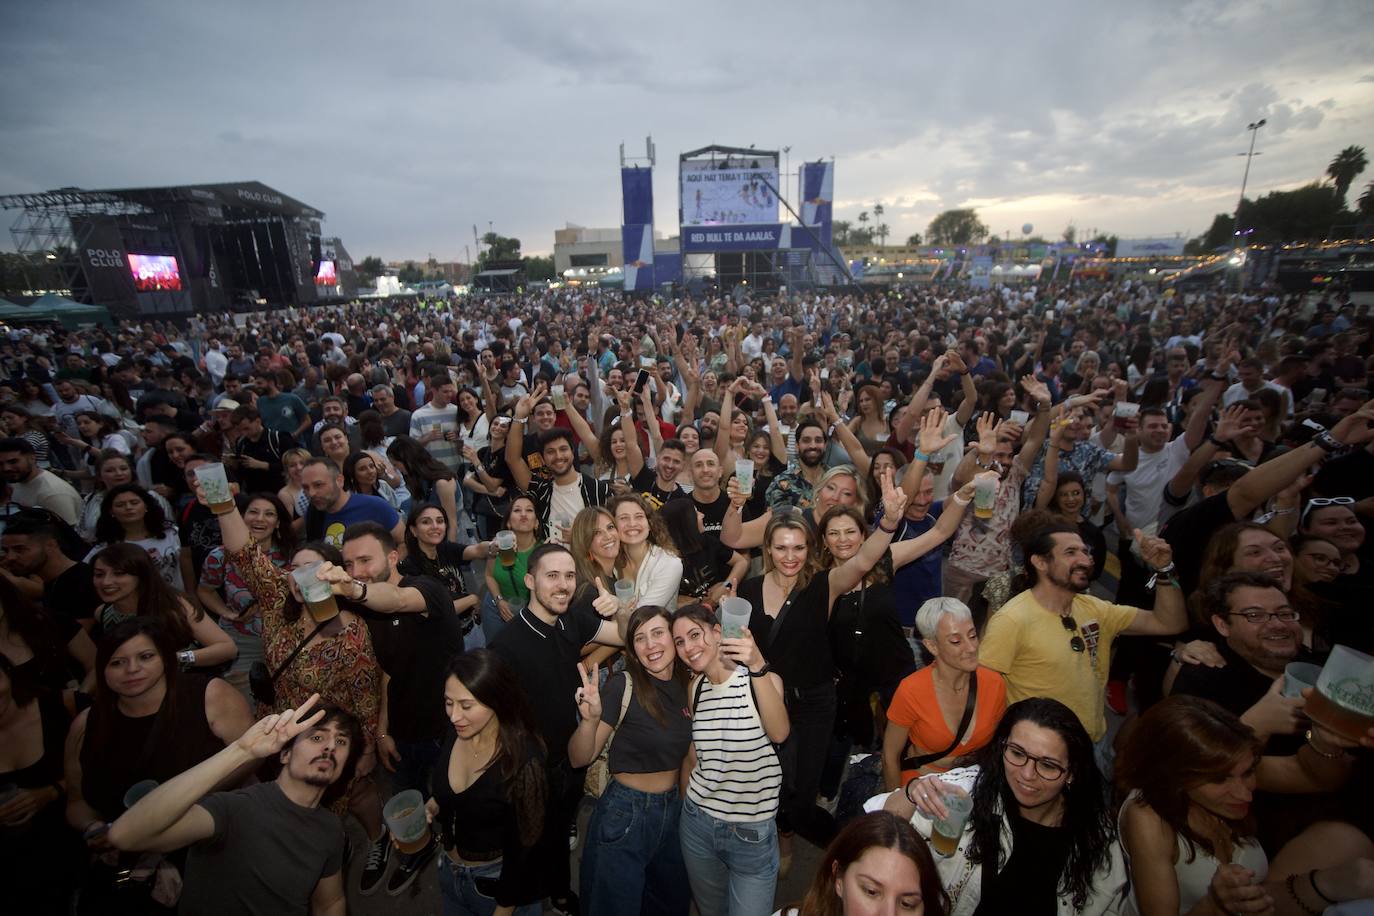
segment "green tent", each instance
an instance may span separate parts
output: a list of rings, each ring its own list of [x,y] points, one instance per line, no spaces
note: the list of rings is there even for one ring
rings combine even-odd
[[[29,321],[58,320],[66,327],[74,328],[84,324],[112,324],[108,310],[104,306],[86,305],[53,293],[48,293],[36,300],[26,307]]]

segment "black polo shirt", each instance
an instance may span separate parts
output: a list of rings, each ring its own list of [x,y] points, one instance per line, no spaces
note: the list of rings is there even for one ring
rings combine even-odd
[[[579,723],[575,694],[582,685],[578,669],[582,648],[591,641],[603,622],[590,607],[595,590],[588,591],[551,625],[545,624],[527,607],[503,627],[490,647],[514,669],[517,679],[525,688],[552,766],[566,761],[568,742]]]
[[[653,509],[659,509],[670,500],[686,498],[688,496],[674,480],[672,490],[665,490],[659,486],[656,472],[646,465],[632,480],[631,484],[636,493],[644,497]]]
[[[420,613],[379,614],[351,601],[340,602],[366,620],[379,666],[390,679],[387,698],[388,733],[398,741],[415,742],[439,738],[450,725],[444,709],[443,691],[448,664],[452,656],[462,653],[464,648],[461,626],[453,608],[453,599],[446,586],[438,579],[426,576],[402,576],[398,587],[419,589],[424,598],[427,611]]]

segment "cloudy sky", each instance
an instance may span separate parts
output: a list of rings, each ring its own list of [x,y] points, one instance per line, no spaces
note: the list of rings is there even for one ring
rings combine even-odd
[[[1028,224],[1055,237],[1070,223],[1127,236],[1197,234],[1237,200],[1249,122],[1266,117],[1250,178],[1251,195],[1316,180],[1337,150],[1352,143],[1374,150],[1374,6],[1366,0],[1151,0],[1129,4],[1036,3],[816,2],[777,4],[501,0],[496,3],[181,1],[5,3],[0,19],[0,194],[73,186],[100,188],[258,180],[327,212],[326,232],[341,236],[354,257],[463,259],[474,226],[520,237],[528,254],[551,251],[555,227],[610,226],[619,224],[618,145],[639,149],[651,133],[658,149],[656,229],[675,235],[677,153],[713,143],[791,150],[790,163],[833,156],[838,220],[883,201],[893,243],[921,231],[941,209],[973,205],[996,234]]]

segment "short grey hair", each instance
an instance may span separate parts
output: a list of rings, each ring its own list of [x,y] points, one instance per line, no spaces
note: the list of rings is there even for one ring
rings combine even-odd
[[[972,613],[966,604],[954,597],[936,597],[925,601],[917,611],[915,621],[916,628],[923,639],[934,639],[941,619],[947,614],[953,616],[956,622],[968,622],[972,620]]]
[[[387,384],[376,384],[370,389],[370,393],[375,396],[382,393],[395,394],[391,386]]]

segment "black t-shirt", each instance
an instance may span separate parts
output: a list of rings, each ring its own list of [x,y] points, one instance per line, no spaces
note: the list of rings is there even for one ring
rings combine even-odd
[[[687,495],[675,481],[671,490],[665,490],[659,486],[656,472],[646,465],[631,481],[631,485],[636,492],[645,498],[653,509],[659,509],[669,500],[687,498]]]
[[[256,443],[244,437],[239,439],[235,448],[235,456],[251,458],[268,463],[269,467],[265,469],[253,469],[241,464],[235,469],[241,483],[241,491],[246,494],[263,493],[275,493],[283,487],[286,481],[281,459],[285,452],[298,446],[296,440],[289,434],[266,428]]]
[[[566,761],[568,742],[577,726],[578,718],[575,696],[581,684],[578,668],[582,647],[591,641],[603,622],[591,608],[592,589],[558,618],[552,626],[544,623],[527,606],[503,628],[490,646],[514,668],[518,679],[525,687],[552,765]]]
[[[78,562],[49,582],[44,584],[43,604],[53,617],[76,621],[95,618],[98,609],[103,603],[98,596],[93,585],[93,572],[91,566],[83,562]]]
[[[1274,680],[1256,669],[1237,654],[1223,641],[1216,646],[1226,662],[1225,667],[1215,668],[1203,665],[1183,665],[1172,687],[1171,695],[1188,695],[1202,697],[1217,703],[1238,717],[1260,700],[1273,684]],[[1304,742],[1301,735],[1279,735],[1270,736],[1265,748],[1265,754],[1285,756],[1295,754]],[[1315,661],[1304,651],[1294,661]]]
[[[1223,492],[1204,499],[1172,516],[1160,531],[1160,536],[1171,545],[1176,575],[1185,595],[1191,594],[1197,587],[1203,558],[1208,543],[1217,530],[1236,521],[1228,502],[1226,493]]]
[[[455,601],[469,594],[463,572],[468,563],[462,556],[466,546],[445,540],[436,545],[436,558],[432,560],[420,552],[408,553],[398,566],[398,571],[405,576],[428,576],[440,580],[449,590]]]
[[[889,551],[881,562],[886,569],[888,581],[865,586],[837,597],[832,609],[828,626],[834,660],[846,690],[861,694],[866,699],[873,688],[895,688],[902,678],[915,669],[914,653],[901,628],[893,598],[891,579],[891,555]]]
[[[974,916],[996,916],[1007,913],[1015,913],[1019,916],[1055,916],[1058,911],[1058,886],[1066,865],[1070,844],[1069,831],[1063,827],[1048,827],[1028,821],[1018,813],[1010,813],[1009,817],[1013,837],[1011,854],[1000,872],[987,883],[987,887]]]
[[[398,587],[418,589],[424,597],[427,611],[420,613],[379,614],[353,602],[342,602],[367,622],[379,666],[390,678],[387,701],[389,734],[402,741],[421,741],[440,737],[446,728],[451,728],[443,708],[443,687],[449,660],[464,649],[461,627],[453,608],[452,596],[442,582],[429,576],[403,576]]]
[[[683,571],[679,594],[697,599],[704,599],[712,587],[729,577],[734,551],[720,542],[717,537],[701,537],[701,549],[682,555]]]
[[[327,809],[301,807],[288,799],[275,781],[233,791],[213,793],[197,802],[214,819],[214,835],[189,847],[186,863],[186,877],[177,912],[186,914],[310,914],[312,894],[320,880],[339,873],[343,867],[344,833],[340,817]],[[351,752],[361,753],[360,743]]]
[[[192,568],[197,579],[207,557],[214,548],[221,546],[222,540],[219,520],[210,509],[196,501],[191,501],[182,512],[179,527],[179,535],[183,549],[189,549],[192,554]],[[195,587],[195,582],[184,583],[188,591]]]
[[[795,589],[778,615],[783,623],[765,613],[763,598],[764,576],[747,579],[739,586],[738,596],[748,601],[752,608],[749,627],[756,642],[773,671],[777,672],[787,687],[807,688],[831,681],[835,669],[828,632],[829,602],[829,570],[816,573],[804,588]]]
[[[697,496],[695,491],[690,495],[703,517],[703,532],[713,536],[719,538],[724,518],[730,507],[730,500],[723,489],[714,501],[707,503],[701,501]]]
[[[691,720],[689,716],[686,685],[677,678],[661,681],[651,676],[658,704],[667,724],[659,722],[641,705],[639,693],[632,691],[624,722],[620,719],[625,687],[629,679],[628,673],[623,671],[610,677],[601,690],[602,709],[601,720],[615,729],[608,760],[611,773],[651,773],[678,769],[686,755],[692,736]]]

